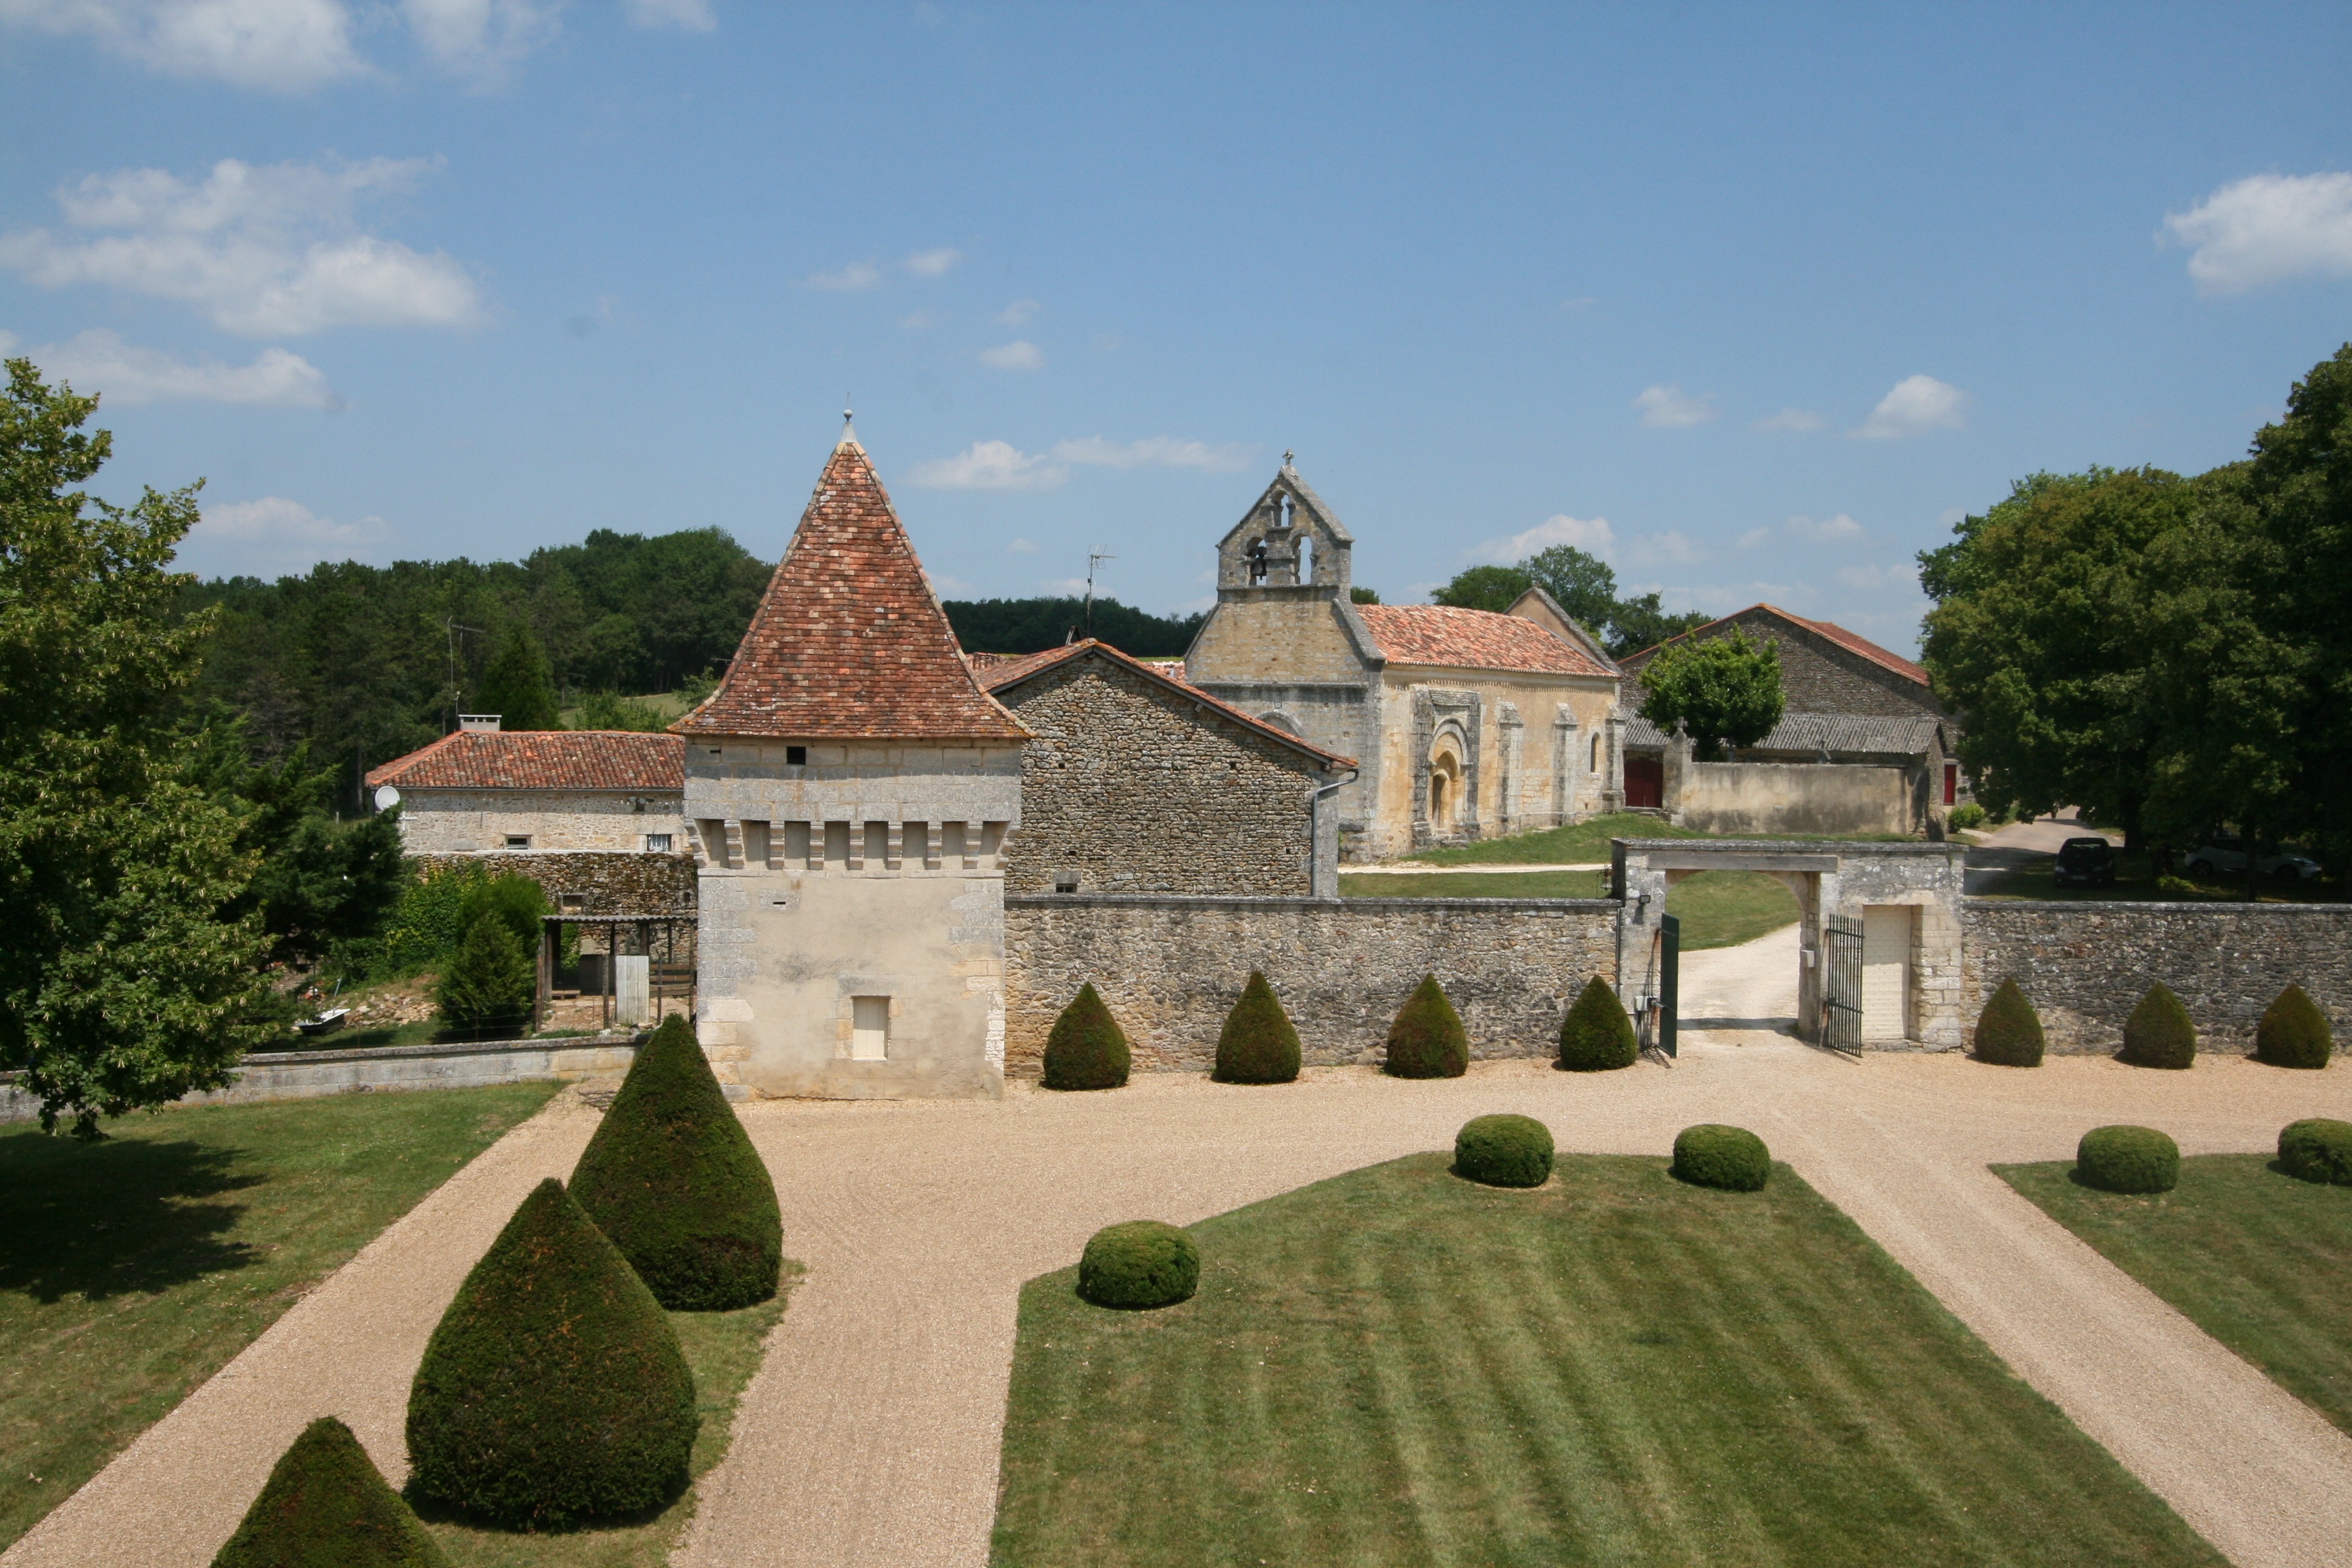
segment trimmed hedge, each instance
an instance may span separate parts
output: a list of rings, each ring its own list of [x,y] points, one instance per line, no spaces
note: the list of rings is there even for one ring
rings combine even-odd
[[[1539,1186],[1551,1175],[1555,1143],[1545,1123],[1523,1115],[1502,1113],[1479,1116],[1464,1124],[1457,1133],[1454,1173],[1484,1184],[1523,1188]]]
[[[1215,1081],[1253,1084],[1288,1083],[1298,1078],[1302,1048],[1296,1030],[1261,972],[1254,970],[1221,1032],[1213,1076]]]
[[[2125,1023],[2123,1048],[2118,1058],[2132,1065],[2176,1070],[2189,1068],[2196,1051],[2196,1031],[2183,1005],[2173,993],[2160,982],[2153,984]]]
[[[1127,1037],[1089,981],[1056,1017],[1044,1050],[1042,1087],[1054,1090],[1084,1090],[1113,1089],[1128,1084],[1132,1056]]]
[[[1166,1306],[1189,1299],[1197,1289],[1200,1262],[1196,1243],[1185,1231],[1171,1225],[1149,1220],[1116,1224],[1100,1229],[1087,1241],[1079,1265],[1078,1289],[1081,1297],[1100,1306],[1127,1310],[1142,1310]]]
[[[1560,1031],[1559,1066],[1566,1070],[1585,1071],[1607,1070],[1632,1066],[1638,1058],[1637,1040],[1631,1020],[1613,991],[1598,974],[1591,980],[1566,1014]]]
[[[2086,1131],[2078,1144],[2076,1174],[2084,1184],[2117,1194],[2153,1194],[2171,1191],[2178,1184],[2180,1154],[2173,1139],[2156,1130],[2130,1125],[2111,1125]]]
[[[724,1095],[687,1020],[672,1015],[640,1048],[621,1087],[574,1170],[570,1194],[625,1258],[662,1305],[672,1310],[727,1310],[769,1300],[777,1289],[782,1257],[780,1208],[773,1181]]]
[[[2332,1053],[2332,1033],[2324,1015],[2300,987],[2290,983],[2266,1008],[2258,1024],[2254,1058],[2267,1064],[2288,1068],[2311,1069],[2326,1068]]]
[[[2005,978],[1982,1008],[1974,1038],[1975,1054],[1981,1060],[1997,1065],[2031,1068],[2042,1065],[2046,1041],[2040,1019],[2013,977]]]
[[[657,1508],[681,1490],[698,1420],[694,1384],[674,1329],[646,1286],[563,1187],[551,1177],[534,1189],[468,1276],[429,1342],[411,1391],[406,1424],[413,1484],[421,1493],[479,1519],[509,1527],[551,1528]]]
[[[1384,1072],[1409,1079],[1465,1076],[1468,1059],[1466,1034],[1456,1011],[1433,975],[1425,975],[1400,1011],[1389,1030]]]
[[[330,1415],[311,1422],[278,1459],[264,1487],[235,1532],[213,1561],[213,1568],[447,1568],[447,1561],[404,1500],[387,1484],[348,1426]]]
[[[1762,1139],[1744,1129],[1722,1124],[1698,1124],[1685,1130],[1675,1138],[1671,1173],[1681,1180],[1696,1185],[1729,1191],[1751,1192],[1762,1189],[1769,1179],[1770,1155]]]
[[[2326,1119],[2309,1119],[2294,1121],[2282,1130],[2277,1142],[2280,1165],[2291,1175],[2308,1182],[2352,1186],[2352,1122]]]

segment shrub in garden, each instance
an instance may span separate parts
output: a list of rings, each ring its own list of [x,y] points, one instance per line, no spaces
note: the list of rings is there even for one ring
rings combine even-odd
[[[1124,1086],[1129,1079],[1130,1046],[1115,1019],[1089,981],[1058,1016],[1043,1051],[1043,1087],[1064,1091],[1110,1089]]]
[[[2153,984],[2126,1022],[2121,1059],[2132,1065],[2170,1069],[2189,1068],[2196,1051],[2196,1031],[2183,1005],[2171,991],[2159,982]]]
[[[1484,1184],[1514,1187],[1540,1186],[1551,1174],[1555,1143],[1546,1124],[1527,1116],[1504,1113],[1477,1116],[1467,1122],[1457,1131],[1454,1173]]]
[[[1196,1244],[1184,1230],[1158,1221],[1135,1221],[1112,1225],[1097,1232],[1086,1245],[1079,1266],[1078,1290],[1085,1299],[1102,1306],[1123,1309],[1150,1309],[1187,1300],[1197,1289],[1200,1263]]]
[[[1955,806],[1948,815],[1948,827],[1954,832],[1981,828],[1986,820],[1986,813],[1981,805],[1972,801]]]
[[[1983,1007],[1975,1034],[1974,1049],[1979,1059],[1993,1064],[2018,1067],[2037,1067],[2042,1063],[2045,1044],[2043,1029],[2035,1012],[2012,976],[2004,980]]]
[[[694,1384],[672,1325],[643,1281],[559,1182],[550,1178],[531,1192],[468,1276],[428,1342],[413,1385],[405,1421],[413,1484],[420,1493],[489,1522],[520,1528],[551,1528],[658,1507],[682,1488],[698,1421]]]
[[[2352,1187],[2352,1122],[2325,1119],[2308,1119],[2293,1122],[2281,1131],[2278,1141],[2278,1158],[2285,1173],[2305,1181]]]
[[[2084,1135],[2078,1146],[2076,1174],[2085,1184],[2118,1194],[2152,1194],[2171,1191],[2177,1184],[2179,1167],[2179,1149],[2171,1138],[2157,1130],[2129,1125],[2111,1125],[2092,1130]]]
[[[1253,971],[1241,996],[1227,1017],[1218,1043],[1213,1077],[1222,1082],[1260,1084],[1294,1082],[1300,1070],[1301,1052],[1298,1036],[1261,972]]]
[[[776,1292],[782,1257],[779,1202],[771,1176],[729,1103],[686,1019],[672,1015],[642,1047],[572,1174],[571,1195],[628,1261],[662,1305],[672,1310],[728,1310],[765,1300]]]
[[[1569,1070],[1586,1071],[1612,1069],[1631,1066],[1637,1058],[1637,1043],[1632,1023],[1613,991],[1597,975],[1589,982],[1566,1016],[1560,1031],[1559,1066]]]
[[[1414,1079],[1464,1076],[1469,1056],[1465,1033],[1455,1009],[1433,975],[1426,975],[1402,1007],[1389,1031],[1384,1070],[1394,1076]]]
[[[536,997],[537,972],[530,953],[517,941],[508,924],[494,912],[485,912],[467,927],[438,983],[436,1005],[447,1026],[478,1037],[490,1033],[520,1028],[530,1016]]]
[[[1695,1185],[1749,1193],[1764,1187],[1769,1176],[1770,1156],[1762,1139],[1744,1129],[1720,1124],[1699,1124],[1684,1130],[1675,1140],[1672,1173]]]
[[[407,1504],[385,1481],[348,1426],[331,1415],[312,1422],[278,1459],[268,1480],[234,1534],[213,1561],[213,1568],[446,1568],[446,1559],[422,1527]]]
[[[2324,1015],[2299,986],[2290,983],[2263,1013],[2258,1027],[2255,1058],[2267,1064],[2284,1068],[2315,1069],[2326,1067],[2332,1053],[2331,1031]]]

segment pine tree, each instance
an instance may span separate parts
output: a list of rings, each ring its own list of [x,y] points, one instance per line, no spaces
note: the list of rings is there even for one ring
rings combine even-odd
[[[491,1030],[518,1027],[529,1017],[536,999],[537,973],[532,959],[517,940],[506,921],[494,912],[484,912],[467,927],[439,983],[436,1000],[446,1025],[478,1037]]]
[[[499,713],[502,731],[546,731],[562,729],[547,660],[536,639],[520,622],[511,623],[500,647],[485,670],[478,696],[481,711]]]

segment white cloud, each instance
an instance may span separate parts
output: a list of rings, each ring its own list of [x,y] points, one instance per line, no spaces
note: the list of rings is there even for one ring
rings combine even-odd
[[[1696,397],[1686,395],[1677,384],[1646,387],[1633,402],[1632,405],[1642,413],[1642,424],[1646,427],[1664,428],[1687,427],[1709,422],[1717,416],[1717,410],[1710,406],[1711,395]]]
[[[1016,538],[1008,543],[1005,548],[1008,553],[1024,554],[1036,552],[1039,547],[1036,543],[1025,538]]]
[[[879,283],[881,275],[878,268],[870,260],[852,263],[835,271],[814,273],[805,280],[810,287],[829,291],[854,291],[873,288]]]
[[[1958,388],[1928,375],[1916,374],[1896,384],[1874,409],[1860,427],[1849,433],[1859,438],[1891,439],[1918,435],[1938,428],[1964,428],[1964,409],[1969,395]]]
[[[2300,176],[2256,175],[2222,186],[2189,212],[2167,215],[2163,226],[2173,241],[2192,247],[2187,267],[2200,293],[2227,295],[2304,276],[2339,277],[2352,275],[2352,174],[2336,173]]]
[[[979,356],[983,363],[994,368],[1006,370],[1031,371],[1041,368],[1045,362],[1043,353],[1033,343],[1024,339],[984,350]]]
[[[1641,536],[1633,541],[1627,557],[1629,564],[1638,567],[1651,565],[1663,562],[1687,563],[1703,558],[1705,552],[1680,531],[1667,531],[1655,534]]]
[[[1147,466],[1180,468],[1212,472],[1234,472],[1247,467],[1255,450],[1253,447],[1239,443],[1213,444],[1165,437],[1147,438],[1123,444],[1097,437],[1060,441],[1052,450],[1052,458],[1061,462],[1126,469]]]
[[[1759,527],[1743,532],[1738,538],[1738,543],[1740,548],[1747,549],[1752,548],[1763,542],[1770,537],[1771,531],[1768,527]]]
[[[1753,428],[1764,432],[1792,432],[1797,433],[1817,431],[1825,427],[1826,420],[1818,413],[1791,406],[1783,408],[1771,416],[1755,422]]]
[[[1840,513],[1829,518],[1818,520],[1803,516],[1790,516],[1783,525],[1789,533],[1820,543],[1834,542],[1861,538],[1865,531],[1847,514]]]
[[[687,31],[708,32],[715,29],[716,20],[708,0],[625,0],[625,12],[632,25],[643,27],[674,26]]]
[[[1579,519],[1564,514],[1556,514],[1521,533],[1485,541],[1465,552],[1463,559],[1510,564],[1554,545],[1566,544],[1605,557],[1614,552],[1616,540],[1606,518]]]
[[[506,68],[548,41],[557,30],[559,4],[533,0],[401,0],[401,10],[417,41],[440,66],[458,74],[473,77],[481,85],[492,85],[502,79]]]
[[[370,552],[389,534],[384,520],[372,516],[349,525],[318,515],[298,501],[270,495],[252,501],[205,507],[179,552],[183,564],[205,574],[276,574],[304,570],[324,559],[357,557]]]
[[[927,488],[969,489],[1037,491],[1056,489],[1067,479],[1067,468],[1055,465],[1048,456],[1026,454],[1002,440],[979,441],[956,457],[918,464],[910,472],[914,483]]]
[[[110,51],[165,75],[221,80],[240,87],[290,92],[309,89],[338,79],[366,73],[369,68],[352,46],[352,15],[341,0],[0,0],[0,23],[64,36],[88,36]]]
[[[963,258],[961,252],[953,247],[912,253],[906,259],[904,265],[907,271],[918,277],[936,278],[944,276]]]
[[[999,323],[1014,327],[1027,326],[1042,313],[1042,306],[1037,300],[1026,298],[1013,301],[998,313],[995,318]]]
[[[1841,585],[1858,591],[1916,590],[1918,569],[1916,562],[1879,566],[1857,565],[1840,568],[1833,575]]]
[[[224,159],[197,183],[152,168],[89,176],[56,193],[68,224],[86,236],[59,236],[40,228],[0,237],[0,262],[46,288],[91,283],[192,303],[223,329],[246,335],[297,334],[339,326],[468,326],[484,313],[475,283],[446,252],[425,253],[357,230],[352,209],[361,196],[408,191],[438,160],[378,158],[359,163],[252,165]]]
[[[193,400],[262,405],[341,409],[342,403],[320,371],[300,357],[280,348],[267,349],[248,366],[184,363],[162,352],[130,344],[110,331],[93,328],[64,342],[26,351],[50,377],[66,381],[83,393],[100,392],[111,405],[133,405],[163,400]]]

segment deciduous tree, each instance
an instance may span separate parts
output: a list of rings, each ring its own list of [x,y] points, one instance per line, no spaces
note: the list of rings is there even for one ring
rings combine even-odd
[[[1664,730],[1672,731],[1679,721],[1686,728],[1702,759],[1717,757],[1721,745],[1748,746],[1761,739],[1780,721],[1785,705],[1776,644],[1769,639],[1751,640],[1737,630],[1729,636],[1686,641],[1666,647],[1643,668],[1641,679],[1645,693],[1641,714]]]

